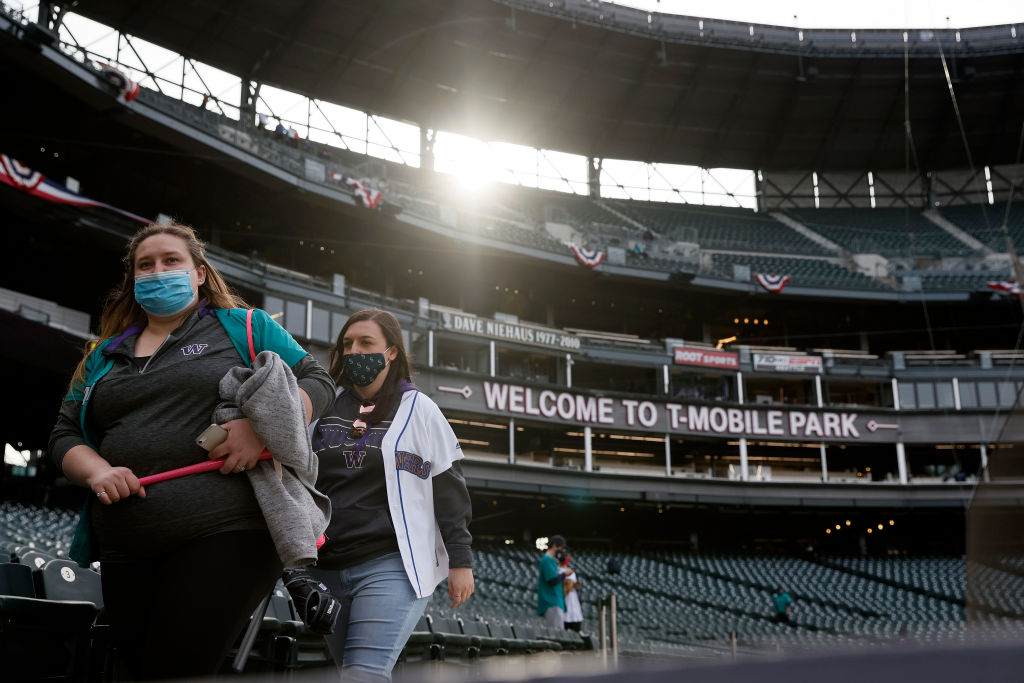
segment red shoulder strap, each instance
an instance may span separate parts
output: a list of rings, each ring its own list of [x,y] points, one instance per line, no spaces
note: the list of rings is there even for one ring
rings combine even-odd
[[[256,356],[253,337],[252,323],[253,309],[248,309],[246,316],[246,326],[248,346],[249,349],[251,362],[255,361]]]

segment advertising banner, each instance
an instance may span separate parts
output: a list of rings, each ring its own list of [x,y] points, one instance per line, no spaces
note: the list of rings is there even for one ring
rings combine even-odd
[[[769,371],[799,373],[821,373],[823,368],[822,359],[818,356],[778,354],[769,354],[753,353],[754,371]]]
[[[719,350],[677,346],[673,350],[674,363],[678,365],[687,365],[712,368],[716,368],[735,371],[739,369],[738,353]]]

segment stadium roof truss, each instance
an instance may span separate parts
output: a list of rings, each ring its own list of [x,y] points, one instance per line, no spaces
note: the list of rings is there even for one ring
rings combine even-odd
[[[214,3],[182,5],[164,0],[94,0],[73,8],[76,12],[240,77],[251,108],[261,83],[438,130],[596,157],[746,169],[882,171],[907,167],[904,115],[909,111],[917,167],[928,170],[969,166],[941,59],[948,66],[970,149],[977,166],[1012,163],[1024,110],[1024,27],[1004,26],[941,30],[806,30],[657,14],[583,0],[458,0],[442,3],[419,0]]]

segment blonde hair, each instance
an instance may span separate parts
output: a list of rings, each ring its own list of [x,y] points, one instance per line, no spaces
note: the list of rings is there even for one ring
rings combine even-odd
[[[234,292],[207,258],[203,241],[199,239],[194,229],[181,223],[152,223],[137,231],[128,242],[126,254],[123,258],[124,272],[122,282],[108,296],[101,318],[99,339],[104,340],[119,334],[133,324],[142,323],[147,319],[145,313],[134,297],[134,272],[136,251],[141,243],[153,235],[166,234],[180,238],[185,244],[195,268],[205,267],[205,280],[198,288],[198,300],[206,299],[211,308],[248,308],[246,302]],[[84,386],[86,361],[98,345],[95,339],[86,344],[85,352],[72,377],[69,391]]]

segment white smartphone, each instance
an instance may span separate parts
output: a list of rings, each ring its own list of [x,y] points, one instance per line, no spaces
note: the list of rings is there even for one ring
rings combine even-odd
[[[205,429],[195,440],[196,444],[208,452],[211,451],[226,440],[228,434],[227,430],[216,424],[212,424]]]

